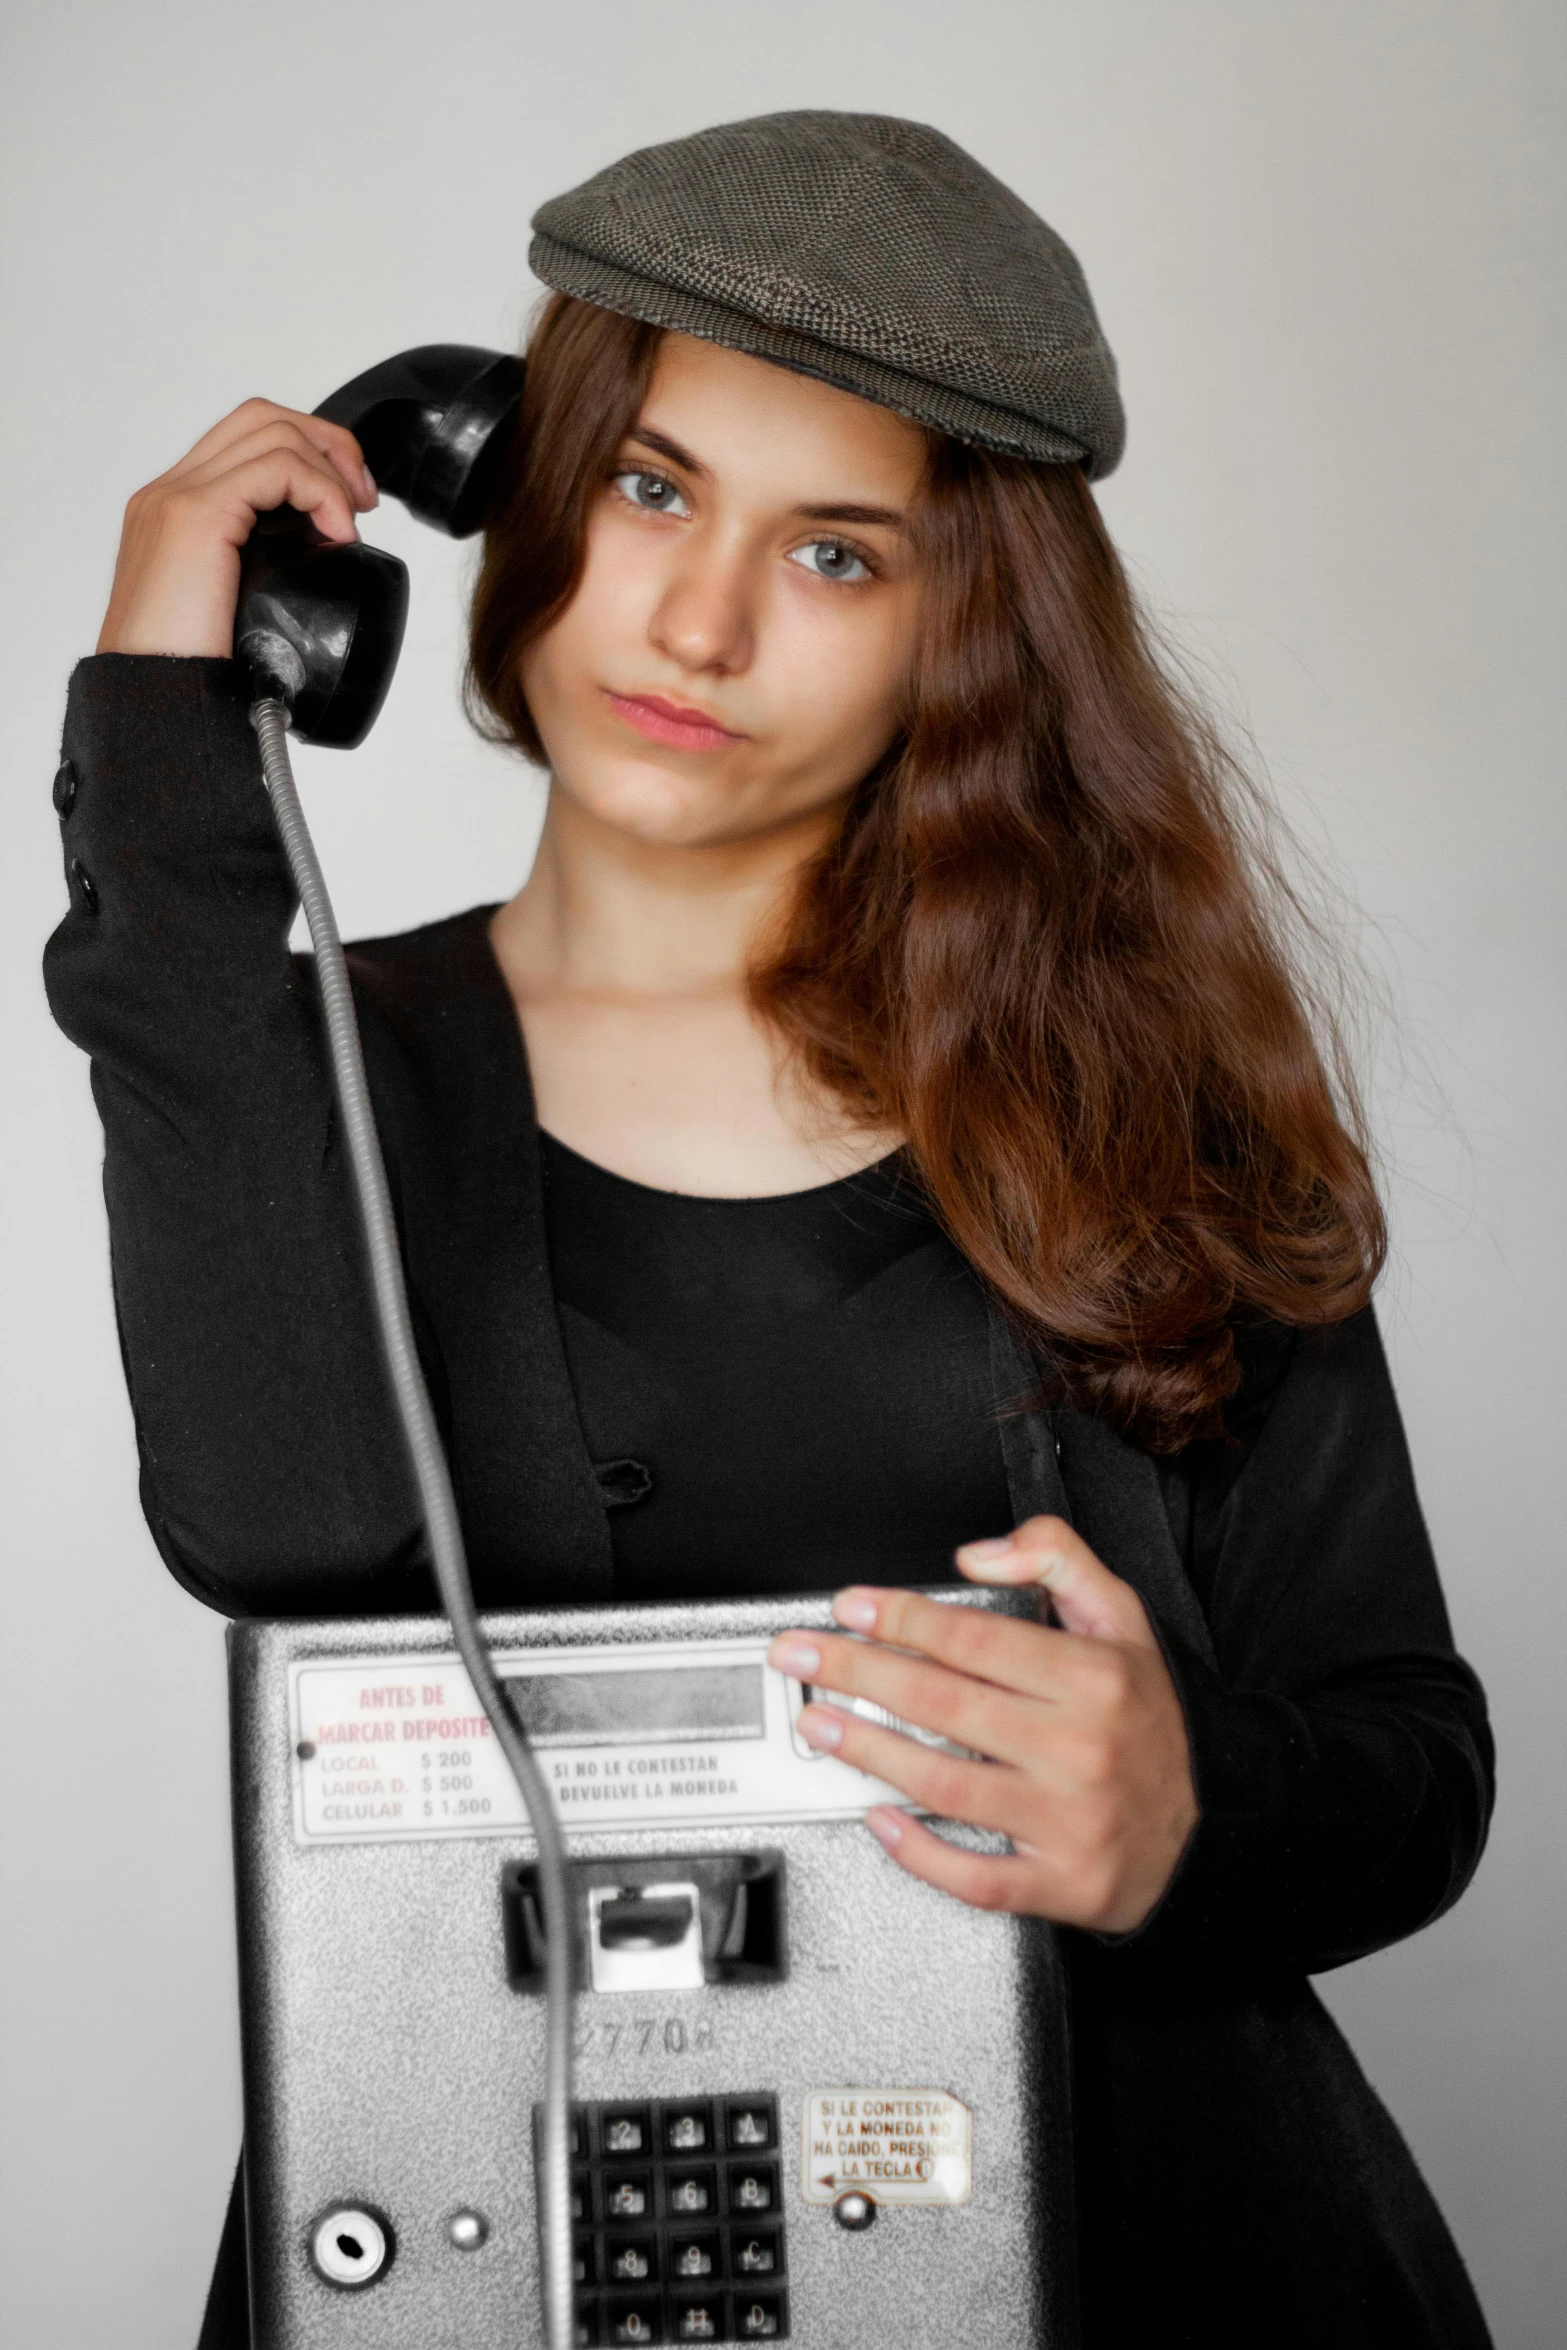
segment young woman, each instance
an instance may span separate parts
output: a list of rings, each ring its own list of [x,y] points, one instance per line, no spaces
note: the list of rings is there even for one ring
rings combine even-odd
[[[473,602],[471,706],[551,778],[538,860],[516,895],[350,956],[423,1351],[448,1443],[484,1603],[832,1589],[846,1638],[788,1635],[773,1661],[829,1694],[804,1715],[811,1735],[947,1816],[1005,1833],[1011,1857],[975,1857],[899,1810],[869,1817],[890,1859],[962,1900],[1055,1919],[1071,1954],[1084,2334],[1089,2344],[1482,2345],[1485,2327],[1435,2205],[1305,1977],[1411,1933],[1455,1900],[1479,1857],[1491,1797],[1484,1701],[1451,1642],[1369,1304],[1383,1229],[1342,1072],[1313,1035],[1223,757],[1155,665],[1087,483],[1119,450],[1113,377],[1070,255],[938,134],[873,118],[791,115],[654,150],[546,210],[534,265],[558,290],[531,341],[525,406]],[[59,785],[73,904],[48,953],[55,1013],[95,1058],[120,1316],[150,1525],[186,1587],[231,1613],[428,1608],[415,1509],[383,1392],[306,974],[285,956],[292,904],[230,650],[239,550],[259,513],[288,501],[344,541],[377,493],[346,431],[253,400],[132,501],[98,656],[75,676]],[[941,1608],[909,1588],[953,1576],[1039,1586],[1038,1626]],[[976,1752],[960,1764],[832,1706],[854,1690]],[[244,2339],[237,2215],[203,2340]],[[966,313],[938,269],[925,292],[908,258],[959,251]]]

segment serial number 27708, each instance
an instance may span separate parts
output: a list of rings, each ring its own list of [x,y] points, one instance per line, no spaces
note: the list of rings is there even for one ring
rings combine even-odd
[[[674,2056],[709,2049],[713,2045],[714,2035],[712,2019],[704,2017],[688,2022],[679,2015],[618,2021],[579,2022],[573,2036],[573,2052],[578,2058],[590,2055],[611,2058],[619,2053],[645,2056],[658,2050]]]

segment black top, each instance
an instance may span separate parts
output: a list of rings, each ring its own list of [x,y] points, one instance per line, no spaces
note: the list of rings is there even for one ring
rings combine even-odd
[[[1225,1441],[1195,1446],[1158,1470],[1092,1418],[1010,1410],[1030,1381],[1000,1315],[989,1309],[990,1425],[999,1428],[1011,1518],[1068,1505],[1093,1546],[1148,1602],[1186,1714],[1201,1817],[1170,1889],[1135,1936],[1062,1935],[1073,1982],[1081,2265],[1090,2344],[1473,2350],[1487,2338],[1457,2256],[1411,2159],[1304,1977],[1412,1933],[1455,1901],[1478,1861],[1491,1803],[1491,1747],[1478,1684],[1455,1654],[1372,1315],[1311,1337],[1269,1325],[1240,1334],[1245,1375]],[[72,907],[49,945],[45,971],[56,1018],[94,1056],[118,1310],[150,1526],[170,1568],[208,1603],[241,1614],[431,1608],[414,1499],[384,1387],[307,966],[285,951],[293,901],[232,664],[110,656],[83,663],[72,682],[60,800]],[[355,987],[422,1349],[443,1423],[482,1600],[613,1600],[613,1525],[573,1393],[555,1306],[526,1059],[482,911],[353,950]]]
[[[987,1304],[978,1282],[894,1160],[825,1186],[771,1198],[705,1198],[653,1189],[603,1169],[541,1133],[546,1237],[562,1336],[582,1427],[609,1510],[616,1597],[644,1600],[836,1588],[852,1579],[923,1584],[953,1579],[955,1545],[1010,1526],[1009,1495],[993,1411]]]

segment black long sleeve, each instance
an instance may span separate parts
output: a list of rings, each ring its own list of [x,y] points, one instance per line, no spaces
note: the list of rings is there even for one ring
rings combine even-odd
[[[1214,1663],[1169,1643],[1191,1739],[1202,1819],[1174,1885],[1138,1940],[1160,1954],[1253,1970],[1320,1971],[1384,1946],[1430,1922],[1457,1899],[1481,1857],[1493,1795],[1493,1753],[1483,1696],[1473,1673],[1456,1655],[1380,1338],[1370,1309],[1325,1332],[1255,1329],[1241,1342],[1246,1375],[1228,1440],[1196,1447],[1164,1475],[1165,1498],[1212,1633]]]
[[[186,1586],[215,1606],[307,1574],[338,1605],[408,1564],[421,1545],[413,1494],[391,1417],[309,980],[287,953],[295,900],[274,827],[236,666],[225,661],[103,655],[79,665],[71,684],[62,750],[74,773],[74,797],[63,827],[72,903],[44,956],[49,1004],[60,1027],[88,1052],[106,1143],[104,1178],[121,1346],[136,1419],[145,1513],[164,1560]]]

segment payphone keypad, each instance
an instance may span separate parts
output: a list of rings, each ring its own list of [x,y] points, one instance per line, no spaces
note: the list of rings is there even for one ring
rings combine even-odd
[[[574,2108],[572,2197],[577,2295],[577,2340],[584,2350],[622,2350],[623,2345],[742,2342],[785,2339],[789,2330],[777,2104],[769,2093],[689,2100],[582,2104]]]

